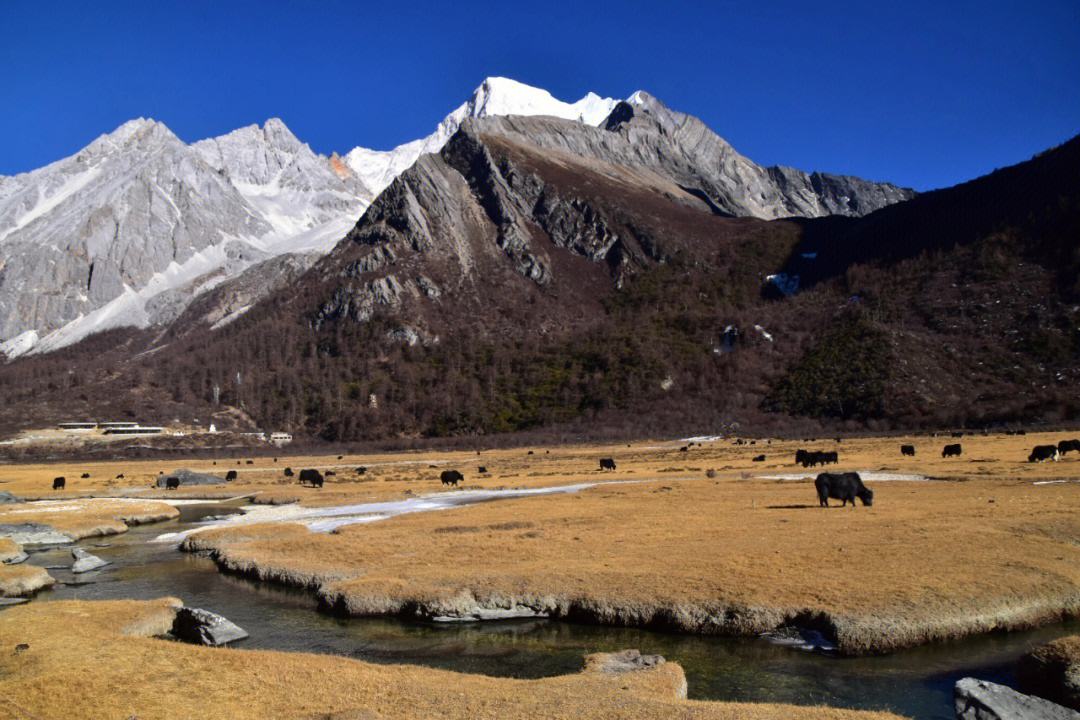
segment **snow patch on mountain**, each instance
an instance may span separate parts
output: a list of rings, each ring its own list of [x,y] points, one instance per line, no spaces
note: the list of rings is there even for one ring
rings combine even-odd
[[[423,154],[438,152],[458,129],[465,119],[500,115],[551,116],[579,121],[594,126],[601,124],[619,101],[611,98],[603,98],[591,92],[574,103],[567,103],[554,98],[549,92],[507,78],[489,77],[477,88],[469,99],[444,118],[433,133],[426,137],[403,144],[389,151],[378,151],[357,146],[345,156],[345,162],[375,194],[379,193]]]

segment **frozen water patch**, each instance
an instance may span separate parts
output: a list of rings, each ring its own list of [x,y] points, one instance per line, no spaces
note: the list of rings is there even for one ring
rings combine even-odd
[[[692,442],[696,443],[715,442],[723,439],[723,436],[719,435],[704,435],[702,436],[696,436],[684,438],[681,439],[682,442]]]
[[[573,493],[598,485],[611,483],[580,483],[562,486],[505,490],[469,490],[440,493],[405,500],[322,507],[307,507],[297,504],[277,506],[254,506],[243,509],[243,514],[208,522],[199,527],[179,532],[161,534],[153,542],[167,543],[179,542],[191,535],[211,528],[234,527],[265,523],[296,523],[305,525],[314,532],[329,532],[343,526],[373,522],[404,514],[450,509],[455,507],[489,501],[525,497]]]
[[[856,470],[863,481],[884,482],[890,481],[919,482],[930,481],[929,477],[923,475],[907,473],[895,473],[861,470]],[[819,472],[829,472],[829,470],[821,470],[807,473],[785,473],[754,476],[757,479],[791,481],[814,480]]]

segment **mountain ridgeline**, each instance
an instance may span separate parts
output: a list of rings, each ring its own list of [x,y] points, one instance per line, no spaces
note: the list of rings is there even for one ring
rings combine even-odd
[[[74,416],[219,417],[226,424],[282,429],[334,441],[550,430],[639,434],[712,431],[730,427],[769,432],[1074,421],[1080,414],[1075,387],[1080,377],[1080,138],[963,186],[917,195],[890,185],[752,164],[695,119],[672,111],[639,92],[594,125],[569,118],[508,116],[464,118],[437,153],[421,155],[377,196],[345,238],[320,259],[286,268],[289,280],[260,300],[260,275],[191,303],[166,329],[114,330],[48,355],[18,359],[0,369],[0,399],[15,411],[7,429]]]

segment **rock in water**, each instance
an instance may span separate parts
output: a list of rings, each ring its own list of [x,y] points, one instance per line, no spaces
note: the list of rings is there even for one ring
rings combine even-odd
[[[89,553],[81,548],[74,548],[71,555],[75,558],[75,562],[72,567],[72,572],[78,574],[95,570],[110,564],[109,562]]]
[[[248,633],[221,615],[203,609],[183,607],[179,609],[174,620],[171,632],[177,638],[185,642],[210,646],[218,646],[249,637]]]
[[[958,681],[954,688],[954,707],[957,720],[1080,720],[1080,714],[1074,711],[1041,698],[1025,695],[1005,686],[969,677]]]

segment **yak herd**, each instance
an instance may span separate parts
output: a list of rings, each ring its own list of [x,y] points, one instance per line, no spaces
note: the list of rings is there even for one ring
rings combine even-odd
[[[822,472],[814,479],[820,507],[829,507],[829,499],[840,500],[842,508],[849,503],[854,507],[856,498],[866,506],[873,505],[873,491],[865,485],[857,472]],[[1080,454],[1080,439],[1068,439],[1055,444],[1035,445],[1028,457],[1028,462],[1057,461],[1072,451]],[[838,452],[800,449],[795,454],[795,463],[805,468],[839,463]],[[335,471],[327,470],[325,474],[316,469],[300,469],[298,483],[315,488],[323,488],[326,477],[335,475]],[[455,487],[464,482],[464,475],[458,470],[451,469],[440,472],[440,480],[443,485]],[[964,451],[960,443],[945,444],[941,453],[941,458],[960,457]],[[599,471],[616,471],[616,463],[614,457],[599,458]],[[165,490],[178,489],[181,483],[180,478],[168,475],[165,479]],[[910,444],[900,445],[900,455],[911,457],[916,456],[916,447]],[[53,491],[66,489],[66,477],[60,476],[53,479],[52,486]],[[238,476],[237,470],[229,470],[226,474],[225,481],[235,481]],[[292,467],[285,467],[283,473],[285,477],[295,477]],[[366,475],[367,467],[360,466],[354,470],[358,476]],[[751,458],[755,462],[763,462],[767,457],[762,454]],[[486,466],[478,466],[478,472],[483,475],[489,473]],[[681,446],[678,452],[688,452],[688,446]],[[90,473],[82,473],[81,478],[90,478]],[[960,437],[963,433],[952,433],[952,437]],[[737,440],[736,444],[747,444],[747,441]],[[117,479],[125,478],[123,474],[118,474]],[[1007,434],[1023,434],[1019,431]]]

